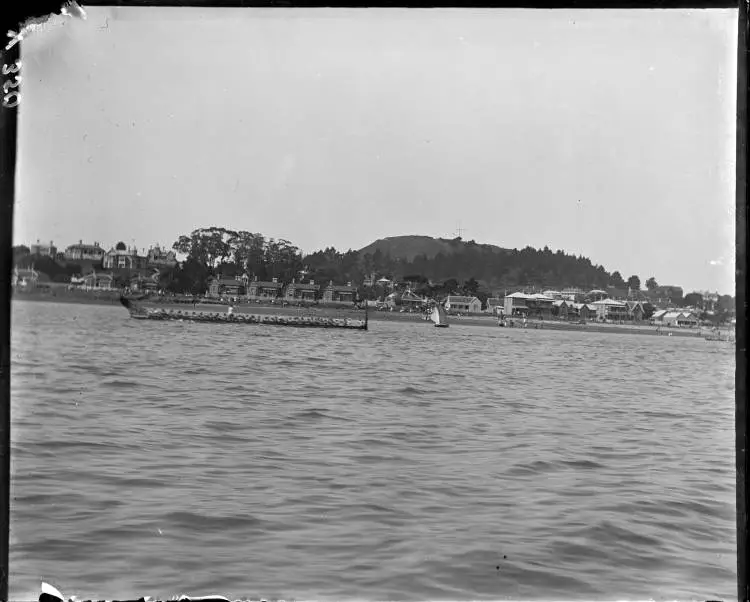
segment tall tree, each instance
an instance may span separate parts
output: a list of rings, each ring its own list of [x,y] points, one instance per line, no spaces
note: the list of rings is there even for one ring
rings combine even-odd
[[[610,281],[611,285],[617,288],[624,288],[626,284],[624,280],[619,271],[616,271],[611,274]]]
[[[195,229],[190,235],[181,235],[171,248],[177,252],[185,255],[204,266],[207,270],[212,271],[227,261],[232,256],[232,247],[229,241],[237,238],[237,232],[219,227]]]
[[[627,282],[629,288],[636,291],[639,291],[640,289],[641,282],[639,277],[635,275],[631,275],[633,276],[630,276]]]
[[[476,296],[478,292],[479,288],[479,282],[472,276],[464,283],[463,288],[464,291],[467,295]]]
[[[656,280],[653,276],[649,278],[648,278],[645,284],[646,288],[650,291],[655,289],[659,286]]]
[[[684,296],[683,304],[689,307],[703,308],[703,296],[699,293],[695,292],[691,292]]]

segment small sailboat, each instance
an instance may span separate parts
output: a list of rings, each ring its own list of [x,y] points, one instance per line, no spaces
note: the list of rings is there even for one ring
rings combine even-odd
[[[431,318],[434,323],[435,327],[448,327],[447,315],[444,309],[440,304],[436,304],[432,309]]]

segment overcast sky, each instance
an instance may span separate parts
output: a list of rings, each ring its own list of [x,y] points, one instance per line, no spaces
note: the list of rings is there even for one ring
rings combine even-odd
[[[307,253],[327,246],[358,249],[380,237],[408,234],[454,237],[460,221],[464,238],[507,247],[545,246],[585,255],[606,268],[692,289],[734,292],[734,210],[737,11],[602,11],[484,10],[91,8],[86,22],[60,19],[23,41],[23,99],[20,107],[18,180],[14,244],[53,240],[60,248],[81,240],[110,246],[121,240],[142,248],[158,242],[168,245],[195,228],[219,225],[291,240]]]

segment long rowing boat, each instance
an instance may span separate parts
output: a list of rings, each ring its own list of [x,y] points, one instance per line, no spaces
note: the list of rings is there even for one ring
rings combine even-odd
[[[184,310],[147,306],[142,299],[120,296],[120,302],[129,311],[131,318],[143,320],[168,320],[245,325],[250,324],[256,324],[301,327],[334,328],[356,330],[368,330],[368,315],[366,305],[364,319],[322,316],[257,314],[247,313],[233,313],[231,307],[229,312],[217,311],[210,311]]]

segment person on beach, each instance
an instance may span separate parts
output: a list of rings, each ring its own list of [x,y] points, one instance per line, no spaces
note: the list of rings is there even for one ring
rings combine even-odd
[[[234,308],[233,305],[230,304],[227,311],[227,315],[230,317],[232,316],[234,312]]]

